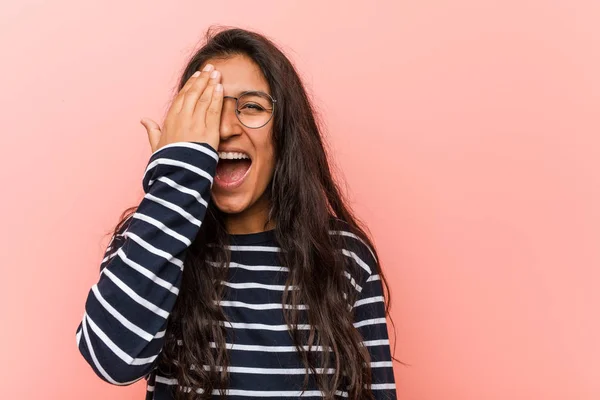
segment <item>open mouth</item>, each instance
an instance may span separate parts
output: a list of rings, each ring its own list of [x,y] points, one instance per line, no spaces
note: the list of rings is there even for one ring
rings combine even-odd
[[[237,152],[219,152],[219,159],[216,170],[215,182],[220,186],[224,188],[234,188],[240,185],[243,181],[251,167],[252,161],[247,153]]]

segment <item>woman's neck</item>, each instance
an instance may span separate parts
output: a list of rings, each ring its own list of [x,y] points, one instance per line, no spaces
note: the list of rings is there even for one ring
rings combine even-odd
[[[247,234],[263,232],[266,230],[270,230],[275,228],[275,221],[268,221],[269,216],[270,204],[265,198],[260,198],[257,202],[242,212],[237,214],[228,214],[225,218],[225,225],[226,229],[229,234]]]

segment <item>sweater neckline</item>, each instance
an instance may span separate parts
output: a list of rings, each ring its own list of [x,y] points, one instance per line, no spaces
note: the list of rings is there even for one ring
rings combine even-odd
[[[271,229],[266,231],[254,233],[244,234],[228,234],[229,240],[232,245],[251,245],[273,243],[275,240],[275,230]]]

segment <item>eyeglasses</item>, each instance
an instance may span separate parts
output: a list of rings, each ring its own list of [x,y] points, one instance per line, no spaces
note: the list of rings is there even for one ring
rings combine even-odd
[[[239,97],[228,96],[224,96],[224,99],[235,99],[236,101],[235,114],[242,125],[252,129],[257,129],[263,127],[272,119],[276,100],[272,98],[269,94],[259,91],[247,91],[239,95]]]

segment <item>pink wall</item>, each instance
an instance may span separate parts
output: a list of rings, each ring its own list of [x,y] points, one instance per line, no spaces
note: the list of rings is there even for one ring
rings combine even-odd
[[[521,0],[497,1],[463,0],[364,2],[288,1],[189,1],[169,2],[127,1],[22,0],[2,3],[0,11],[2,157],[0,168],[2,190],[2,337],[2,399],[141,399],[143,387],[115,388],[99,381],[77,353],[74,334],[88,289],[95,280],[103,243],[102,233],[113,225],[120,210],[137,202],[142,174],[149,152],[140,116],[161,117],[183,62],[208,24],[219,23],[259,29],[278,40],[295,60],[326,119],[338,165],[346,175],[356,207],[370,225],[392,283],[399,358],[412,366],[396,368],[400,398],[409,400],[516,399],[600,399],[600,73],[600,3],[596,0]]]

